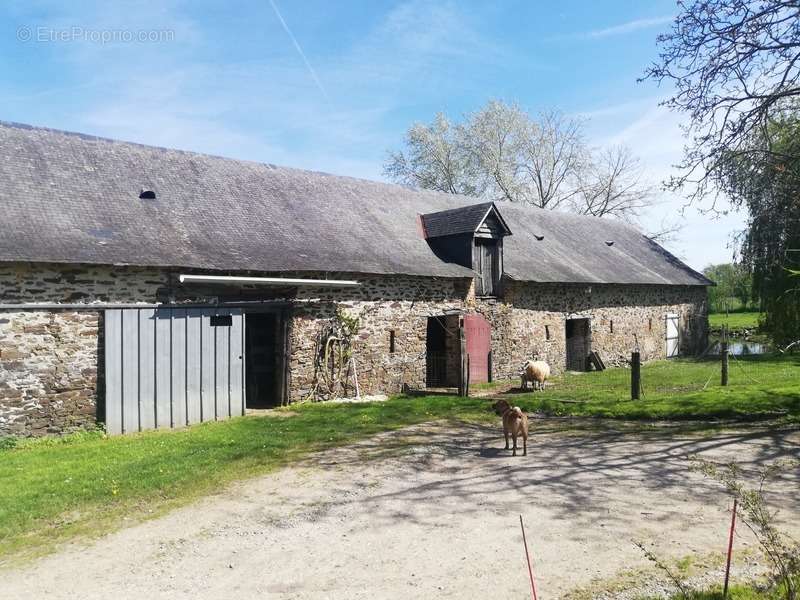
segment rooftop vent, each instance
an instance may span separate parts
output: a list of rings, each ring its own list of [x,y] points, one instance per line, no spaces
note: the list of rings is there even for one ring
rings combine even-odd
[[[156,195],[154,191],[152,190],[148,190],[142,189],[139,195],[139,198],[145,200],[154,200],[156,199]]]
[[[605,241],[605,244],[610,247],[614,245],[614,241],[608,240],[610,241]]]

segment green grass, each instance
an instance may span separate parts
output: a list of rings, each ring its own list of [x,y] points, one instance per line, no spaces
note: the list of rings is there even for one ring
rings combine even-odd
[[[764,589],[749,585],[730,585],[727,598],[730,600],[783,600],[785,593],[782,589],[774,587],[768,589]],[[713,588],[704,590],[689,591],[688,600],[723,600],[723,595],[721,587],[717,586]],[[670,597],[670,600],[684,600],[683,594],[675,594]],[[638,600],[655,600],[655,598],[649,598],[645,597]]]
[[[743,329],[754,329],[758,327],[759,321],[761,314],[757,312],[733,312],[729,313],[713,313],[708,316],[710,328],[720,328],[725,325],[734,330]]]
[[[730,358],[728,387],[720,387],[720,364],[718,360],[673,359],[669,361],[655,361],[642,366],[643,395],[640,400],[630,401],[630,370],[621,368],[589,373],[569,373],[553,378],[546,392],[507,395],[510,401],[526,410],[557,416],[566,415],[620,419],[665,419],[669,420],[706,419],[748,419],[779,416],[788,420],[800,421],[800,356],[764,356]]]
[[[314,451],[353,442],[377,433],[442,418],[481,421],[496,420],[485,399],[429,396],[366,404],[305,404],[275,411],[272,416],[236,418],[225,422],[204,424],[181,430],[108,437],[97,431],[56,438],[0,444],[0,561],[23,558],[49,551],[61,541],[81,536],[92,537],[162,512],[223,488],[226,484],[285,466]],[[641,368],[645,395],[640,401],[629,401],[629,369],[610,369],[600,373],[568,374],[555,378],[546,392],[507,395],[511,402],[527,410],[555,414],[627,419],[695,419],[730,418],[747,420],[764,416],[800,422],[800,357],[745,357],[730,363],[730,387],[719,387],[719,364],[715,361],[670,360],[651,363]]]
[[[64,437],[20,442],[16,447],[0,450],[0,557],[23,558],[46,552],[59,542],[78,536],[95,536],[123,525],[123,517],[135,520],[159,514],[199,496],[217,491],[227,483],[279,468],[313,451],[358,440],[376,433],[458,414],[462,418],[484,419],[490,416],[483,400],[440,397],[434,398],[393,399],[383,403],[361,404],[307,404],[277,411],[287,416],[246,417],[195,426],[184,430],[107,437],[98,431]]]

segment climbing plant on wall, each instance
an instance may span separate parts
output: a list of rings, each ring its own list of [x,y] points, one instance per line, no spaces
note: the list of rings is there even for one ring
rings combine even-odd
[[[342,308],[337,308],[335,315],[321,325],[315,340],[314,365],[314,377],[312,389],[309,395],[309,400],[320,401],[329,400],[348,395],[352,373],[353,343],[359,329],[360,323],[359,317],[348,315]]]

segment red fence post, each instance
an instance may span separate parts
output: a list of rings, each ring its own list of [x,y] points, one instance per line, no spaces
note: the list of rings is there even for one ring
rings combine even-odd
[[[736,520],[737,506],[737,499],[734,498],[733,508],[731,522],[727,555],[727,559],[724,583],[723,595],[723,599],[726,599],[728,594],[729,578],[732,555],[732,550]]]

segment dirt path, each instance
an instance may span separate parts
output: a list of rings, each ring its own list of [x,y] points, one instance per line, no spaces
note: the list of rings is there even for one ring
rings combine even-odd
[[[717,459],[736,459],[749,467],[786,456],[800,457],[800,432],[730,432],[701,437],[677,434],[638,436],[612,433],[566,434],[537,430],[529,445],[529,456],[512,458],[502,450],[502,436],[493,428],[462,426],[452,430],[438,424],[377,437],[353,447],[327,452],[300,466],[241,484],[167,516],[120,531],[89,546],[74,545],[21,569],[0,575],[0,597],[12,599],[162,599],[247,599],[530,598],[517,515],[525,517],[537,567],[541,599],[554,599],[597,578],[609,578],[624,568],[646,565],[631,539],[653,540],[663,555],[676,557],[719,550],[724,543],[727,504],[715,485],[686,470],[686,455],[698,453]],[[800,523],[796,478],[776,483],[786,520]],[[753,544],[744,534],[737,544]]]

